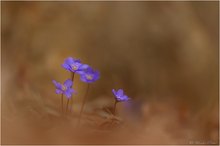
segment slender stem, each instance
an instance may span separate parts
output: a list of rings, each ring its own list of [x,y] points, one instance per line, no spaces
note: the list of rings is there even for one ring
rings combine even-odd
[[[67,114],[68,109],[69,99],[67,99],[66,112]]]
[[[63,94],[61,94],[61,103],[62,113],[63,111]]]
[[[72,82],[74,79],[75,72],[72,72],[71,76]]]
[[[83,112],[84,107],[87,97],[87,96],[89,89],[89,85],[88,83],[85,95],[83,99],[83,101],[80,111],[79,119],[78,120],[78,124],[80,124],[81,117]]]
[[[71,97],[70,102],[70,113],[72,110],[73,99]],[[71,78],[73,83],[74,79],[75,72],[72,72],[72,77]],[[72,88],[72,87],[71,86],[71,88]]]
[[[72,107],[73,101],[72,96],[70,99],[70,113],[72,111]]]
[[[116,108],[117,100],[115,100],[114,107],[114,113],[112,114],[116,115]]]

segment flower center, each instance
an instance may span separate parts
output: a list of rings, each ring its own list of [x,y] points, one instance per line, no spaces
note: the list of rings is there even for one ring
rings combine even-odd
[[[79,69],[78,68],[78,66],[74,65],[72,65],[72,69],[75,70]]]
[[[67,89],[66,86],[62,85],[62,90],[65,91]]]
[[[86,77],[88,80],[92,80],[93,79],[92,75],[86,75]]]

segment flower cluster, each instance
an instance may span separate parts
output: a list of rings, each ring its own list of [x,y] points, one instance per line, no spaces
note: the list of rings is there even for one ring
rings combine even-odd
[[[95,70],[87,64],[83,64],[79,59],[75,59],[71,57],[69,57],[65,59],[63,64],[62,65],[63,68],[68,71],[71,72],[71,79],[68,79],[62,84],[54,80],[53,81],[54,84],[56,88],[55,93],[57,94],[61,94],[61,98],[62,112],[63,110],[63,96],[64,94],[67,98],[67,104],[66,109],[68,109],[68,104],[70,99],[71,100],[72,98],[72,94],[77,92],[73,89],[74,77],[74,75],[77,74],[80,76],[80,80],[83,82],[88,83],[88,84],[85,96],[83,100],[83,103],[81,107],[80,114],[79,118],[80,117],[85,103],[89,87],[90,84],[96,81],[100,78],[100,74],[99,71]],[[120,88],[117,92],[115,89],[112,89],[112,91],[115,97],[115,102],[114,113],[116,108],[116,103],[130,100],[130,98],[126,95],[125,95],[123,90],[121,89]],[[79,119],[80,122],[80,118]]]
[[[55,94],[61,94],[61,98],[62,110],[63,112],[63,96],[64,94],[67,98],[67,104],[66,109],[68,109],[68,104],[70,99],[72,102],[71,98],[73,93],[77,93],[76,92],[73,88],[74,76],[76,74],[80,75],[81,82],[82,81],[86,83],[92,83],[99,79],[100,75],[101,74],[97,71],[96,71],[89,66],[89,65],[81,63],[82,62],[78,59],[75,59],[71,57],[69,57],[65,59],[63,64],[62,65],[63,68],[68,71],[71,72],[72,79],[68,79],[62,84],[54,80],[53,81],[54,84],[56,88],[55,92],[57,93]]]
[[[92,69],[89,65],[81,63],[82,62],[78,59],[75,59],[71,57],[67,57],[69,58],[65,59],[63,65],[62,63],[62,67],[68,71],[73,73],[74,74],[79,74],[80,76],[81,81],[88,83],[92,83],[99,79],[100,75],[100,73],[99,72]],[[54,84],[56,88],[56,93],[59,94],[64,94],[67,98],[71,98],[72,94],[76,92],[73,91],[75,90],[71,88],[74,82],[69,79],[67,79],[64,83],[63,85],[59,83],[54,80],[53,81]]]

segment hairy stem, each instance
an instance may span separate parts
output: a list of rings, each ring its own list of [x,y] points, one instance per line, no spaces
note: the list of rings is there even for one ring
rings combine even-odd
[[[72,111],[72,107],[73,101],[72,96],[70,99],[70,113]]]
[[[73,100],[71,96],[70,103],[70,111],[71,113],[72,109]],[[72,72],[71,77],[72,75],[71,79],[73,83],[74,80],[75,72]],[[72,87],[71,86],[71,88],[72,88]]]
[[[87,96],[89,89],[89,85],[88,83],[85,95],[83,99],[83,101],[80,111],[78,122],[79,125],[80,123],[81,117],[83,112],[84,106],[86,102]]]
[[[61,94],[61,107],[63,113],[63,94]]]
[[[115,100],[114,107],[114,113],[112,114],[116,115],[116,108],[117,100]]]
[[[67,99],[66,112],[67,114],[68,109],[69,99]]]
[[[71,80],[74,81],[74,78],[75,72],[72,72],[71,76]]]

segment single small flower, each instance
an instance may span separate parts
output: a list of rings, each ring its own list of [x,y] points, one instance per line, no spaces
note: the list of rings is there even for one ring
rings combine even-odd
[[[115,98],[117,102],[121,102],[130,100],[130,98],[126,95],[124,95],[124,91],[121,89],[120,89],[117,91],[114,90],[116,89],[112,89],[112,91],[115,96]]]
[[[82,64],[80,60],[79,59],[75,59],[71,57],[67,57],[69,58],[65,59],[64,63],[62,65],[63,68],[71,72],[78,73],[78,74],[82,74],[84,71],[85,70],[90,66],[86,64]]]
[[[56,94],[64,94],[69,100],[74,92],[75,94],[75,90],[71,88],[73,84],[73,82],[69,79],[68,79],[63,83],[65,84],[62,84],[54,80],[53,81],[54,84],[56,88]]]
[[[99,71],[96,71],[94,70],[90,67],[88,67],[84,72],[80,74],[81,76],[80,77],[81,81],[88,83],[90,83],[94,82],[100,78],[100,74]]]

